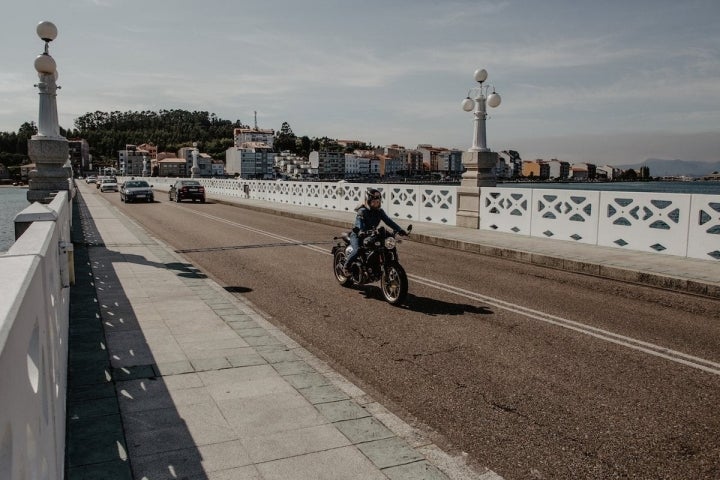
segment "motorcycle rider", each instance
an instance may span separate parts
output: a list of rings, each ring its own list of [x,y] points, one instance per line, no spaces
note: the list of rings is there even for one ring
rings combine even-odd
[[[382,195],[380,191],[374,188],[367,188],[365,195],[365,199],[364,203],[355,208],[357,214],[353,230],[349,235],[351,250],[345,261],[343,268],[343,275],[349,278],[352,274],[350,269],[359,252],[361,238],[366,232],[377,228],[381,221],[394,230],[393,232],[402,236],[406,236],[407,232],[391,219],[381,207]],[[356,229],[360,230],[356,233]]]

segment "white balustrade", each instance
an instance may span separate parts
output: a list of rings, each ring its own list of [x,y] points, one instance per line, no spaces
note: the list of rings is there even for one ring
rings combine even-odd
[[[480,195],[480,229],[618,248],[720,261],[720,196],[637,192],[620,192],[588,190],[482,187]],[[351,212],[364,201],[364,193],[368,187],[376,188],[383,193],[383,207],[391,218],[401,222],[416,221],[456,226],[457,187],[444,185],[374,184],[339,182],[307,182],[231,179],[198,179],[211,194],[252,199],[345,212]],[[176,179],[150,179],[161,188],[169,187]]]
[[[41,219],[31,222],[5,255],[0,256],[0,332],[0,479],[28,478],[63,478],[64,470],[69,304],[68,272],[72,271],[70,250],[71,205],[68,200],[69,191],[60,191],[49,205],[33,204],[17,216]]]
[[[714,260],[720,260],[720,196],[667,193],[595,191],[585,190],[538,189],[493,187],[482,189],[480,229],[522,234],[537,237],[559,239],[609,247]]]

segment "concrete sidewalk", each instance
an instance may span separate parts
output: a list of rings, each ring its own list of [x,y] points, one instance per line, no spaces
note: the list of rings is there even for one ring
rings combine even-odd
[[[76,284],[71,288],[66,461],[66,479],[185,479],[189,480],[288,479],[498,479],[492,471],[472,471],[460,457],[452,457],[273,326],[258,312],[208,278],[160,242],[151,237],[88,186],[80,185],[74,208],[73,241],[75,245]]]

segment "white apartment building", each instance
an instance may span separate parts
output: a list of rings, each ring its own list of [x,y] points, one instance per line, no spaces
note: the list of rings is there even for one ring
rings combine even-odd
[[[234,135],[234,145],[237,147],[241,147],[246,143],[252,143],[256,144],[261,143],[265,144],[268,148],[272,149],[274,142],[274,135],[275,133],[273,129],[269,129],[249,128],[244,127],[240,128],[235,128],[233,133]]]
[[[118,150],[118,156],[117,171],[122,175],[135,176],[139,176],[143,174],[143,170],[144,164],[149,176],[149,172],[151,168],[151,160],[149,152],[144,150],[138,149],[137,146],[128,144],[124,150]]]
[[[549,167],[549,179],[568,179],[570,176],[570,163],[565,161],[560,161],[556,159],[553,159],[546,162]]]
[[[618,168],[614,167],[610,165],[605,165],[603,166],[597,166],[596,171],[598,178],[603,178],[609,180],[613,180],[617,178],[622,174],[622,170]]]
[[[311,166],[310,162],[307,158],[285,151],[274,156],[274,168],[281,176],[293,178],[297,179],[304,178],[315,175],[316,171]]]
[[[345,154],[345,174],[347,177],[362,176],[366,176],[370,174],[370,158],[366,157],[358,156],[354,154]]]
[[[221,177],[225,175],[225,165],[223,161],[219,160],[212,160],[211,163],[211,175],[214,177]]]
[[[343,178],[345,174],[345,152],[314,151],[309,154],[309,160],[312,168],[317,170],[318,178]]]
[[[275,153],[263,143],[244,142],[242,147],[233,146],[226,150],[226,156],[225,167],[227,175],[235,175],[245,179],[270,179],[274,177],[274,161]]]

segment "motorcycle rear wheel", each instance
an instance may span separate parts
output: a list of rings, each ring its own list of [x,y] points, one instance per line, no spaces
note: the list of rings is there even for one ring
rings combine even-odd
[[[382,277],[381,282],[381,289],[384,297],[387,302],[395,306],[401,304],[406,298],[408,291],[408,281],[406,273],[401,265],[397,264],[386,267],[385,273]]]
[[[352,286],[353,282],[352,277],[347,277],[343,275],[343,269],[346,258],[345,251],[339,250],[335,252],[333,259],[333,267],[334,275],[339,284],[344,287],[348,287]]]

